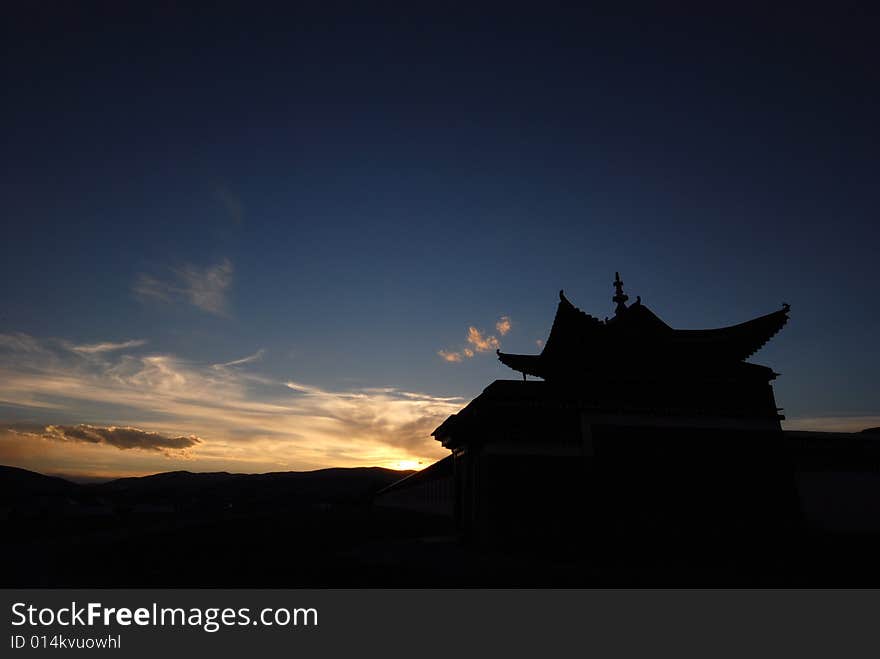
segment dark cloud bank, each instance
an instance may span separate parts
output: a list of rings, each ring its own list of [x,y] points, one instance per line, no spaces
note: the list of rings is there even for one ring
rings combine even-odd
[[[161,451],[186,449],[201,443],[202,440],[195,436],[186,436],[172,437],[131,427],[117,427],[113,426],[105,427],[80,424],[75,426],[51,425],[45,428],[44,435],[58,440],[110,445],[120,449],[137,449]]]

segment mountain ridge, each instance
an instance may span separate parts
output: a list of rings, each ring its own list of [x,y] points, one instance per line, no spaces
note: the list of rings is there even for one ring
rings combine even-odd
[[[0,492],[8,502],[22,502],[36,498],[73,500],[102,498],[111,499],[116,503],[159,502],[170,504],[217,503],[283,504],[288,503],[361,503],[380,489],[413,473],[377,467],[328,468],[308,471],[270,472],[259,474],[249,474],[222,472],[191,472],[182,470],[132,477],[124,477],[98,483],[80,483],[9,465],[0,465]]]

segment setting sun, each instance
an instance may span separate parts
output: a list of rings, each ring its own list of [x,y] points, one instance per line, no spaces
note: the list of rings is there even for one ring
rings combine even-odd
[[[401,460],[389,464],[389,468],[397,470],[420,470],[423,464],[422,461],[416,460]]]

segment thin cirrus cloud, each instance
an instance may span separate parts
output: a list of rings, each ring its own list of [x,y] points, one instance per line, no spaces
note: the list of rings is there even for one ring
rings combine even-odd
[[[437,354],[445,361],[451,363],[459,363],[467,359],[473,358],[477,354],[500,349],[501,343],[497,336],[488,334],[473,326],[469,326],[466,335],[466,346],[458,350],[452,350],[440,349]],[[502,337],[509,333],[512,327],[512,322],[509,316],[502,316],[495,324],[496,332]]]
[[[143,273],[139,274],[134,283],[133,290],[136,296],[142,300],[152,299],[168,303],[182,301],[190,304],[206,312],[217,315],[226,315],[228,308],[228,293],[232,282],[233,270],[232,264],[227,258],[216,264],[202,268],[191,264],[187,264],[170,270],[169,276],[162,278]]]
[[[0,349],[4,349],[17,353],[36,353],[43,352],[43,347],[41,343],[33,337],[19,332],[20,333],[0,334]]]
[[[245,357],[223,363],[215,364],[213,368],[222,368],[234,366],[238,366],[255,362],[261,360],[265,352],[262,348],[254,353]]]
[[[0,402],[43,423],[25,434],[0,427],[0,462],[32,468],[61,463],[65,472],[116,474],[151,473],[174,467],[200,470],[271,471],[342,466],[393,466],[404,460],[430,461],[445,454],[429,433],[464,404],[463,398],[439,397],[392,387],[336,390],[300,382],[267,377],[254,370],[262,351],[221,363],[198,364],[173,355],[106,351],[101,359],[57,347],[56,343],[22,335],[7,343],[17,346],[0,351]],[[111,451],[115,448],[139,448],[135,451]]]
[[[130,340],[122,342],[103,342],[91,344],[75,345],[70,346],[71,351],[83,354],[96,354],[138,347],[145,345],[148,341],[140,339],[135,340]]]

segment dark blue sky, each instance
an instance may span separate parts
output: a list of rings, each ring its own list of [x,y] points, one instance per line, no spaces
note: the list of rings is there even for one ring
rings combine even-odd
[[[4,20],[2,247],[3,306],[0,328],[19,352],[6,357],[7,374],[62,371],[117,378],[121,362],[164,356],[193,370],[259,355],[238,367],[266,380],[242,399],[278,402],[271,383],[295,381],[340,394],[377,388],[469,399],[496,377],[514,377],[487,352],[446,363],[437,351],[462,352],[469,326],[498,339],[507,352],[537,352],[536,340],[546,338],[560,287],[586,312],[610,315],[613,273],[620,270],[628,289],[673,326],[691,328],[733,324],[791,303],[793,320],[754,360],[780,371],[776,397],[793,421],[848,427],[880,416],[877,290],[878,88],[876,17],[867,14],[805,15],[788,10],[722,16],[641,12],[615,15],[535,5],[531,11],[460,6],[432,10],[261,7],[204,8],[83,6],[43,3]],[[126,424],[162,419],[157,431],[176,432],[175,415],[133,400],[105,407],[34,389],[28,401],[7,395],[0,415],[16,422]],[[138,344],[76,353],[107,356],[101,371],[65,361],[63,345]],[[22,358],[24,339],[54,357]],[[165,386],[134,369],[123,382]],[[494,324],[508,316],[512,329],[501,337]]]

